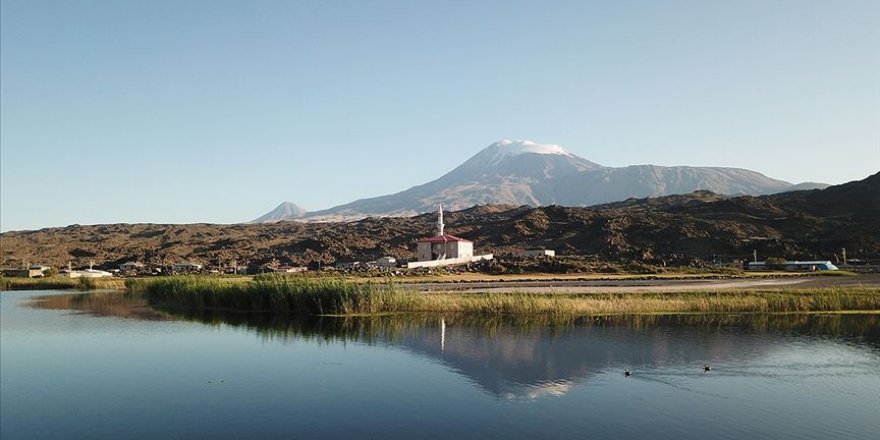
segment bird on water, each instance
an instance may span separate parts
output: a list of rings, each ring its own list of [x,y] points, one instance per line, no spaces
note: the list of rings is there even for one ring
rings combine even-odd
[[[632,373],[628,370],[625,370],[624,375],[626,377],[632,376],[631,375]]]
[[[711,370],[711,366],[707,364],[704,367],[704,372],[710,372]]]

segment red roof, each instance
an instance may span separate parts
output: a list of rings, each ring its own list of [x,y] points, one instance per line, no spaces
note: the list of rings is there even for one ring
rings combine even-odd
[[[458,237],[446,234],[443,235],[423,238],[418,240],[418,242],[440,243],[457,242],[472,242],[469,240]]]

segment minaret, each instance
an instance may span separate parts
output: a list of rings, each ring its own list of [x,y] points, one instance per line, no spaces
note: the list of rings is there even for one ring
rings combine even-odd
[[[437,236],[443,236],[444,234],[444,227],[443,218],[442,203],[438,205],[438,211],[437,232],[438,230]]]
[[[441,353],[446,351],[445,350],[445,336],[446,328],[445,319],[441,319],[440,323],[441,339],[440,341],[441,345]]]

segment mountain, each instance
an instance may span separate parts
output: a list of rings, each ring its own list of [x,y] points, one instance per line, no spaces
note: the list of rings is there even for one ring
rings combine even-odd
[[[797,191],[764,196],[729,197],[706,192],[625,201],[592,207],[542,207],[485,205],[446,213],[444,219],[449,233],[475,241],[475,252],[519,256],[525,248],[555,249],[560,256],[579,256],[571,260],[557,259],[550,262],[522,262],[518,269],[551,272],[612,270],[610,262],[626,261],[654,266],[687,264],[716,255],[725,258],[750,258],[753,250],[762,257],[775,256],[797,259],[832,259],[844,247],[851,258],[874,261],[880,260],[880,172],[865,179],[820,190]],[[282,222],[274,224],[211,225],[207,224],[169,225],[145,224],[79,225],[35,231],[17,231],[0,234],[3,250],[0,267],[20,267],[23,260],[56,266],[88,264],[92,259],[105,269],[132,260],[158,265],[190,260],[215,266],[235,261],[255,267],[276,260],[282,264],[332,264],[337,261],[367,261],[387,254],[401,260],[414,258],[414,240],[433,232],[436,215],[432,213],[411,217],[368,218],[350,222]],[[490,270],[502,273],[505,267],[493,266]]]
[[[818,189],[824,189],[829,187],[830,185],[824,183],[812,182],[804,182],[797,184],[793,185],[785,190],[784,192],[796,191]]]
[[[490,204],[541,206],[555,205],[574,206],[590,206],[633,198],[654,197],[673,194],[686,194],[701,189],[724,195],[759,195],[777,193],[790,190],[820,187],[822,184],[805,184],[803,188],[784,181],[773,179],[756,172],[738,168],[637,165],[624,167],[606,167],[569,153],[562,146],[537,143],[523,140],[501,140],[490,145],[456,168],[435,180],[394,194],[364,199],[297,217],[284,217],[327,221],[342,220],[372,216],[409,216],[432,211],[439,202],[449,209],[458,210],[477,205]]]
[[[283,202],[270,212],[248,223],[272,223],[284,220],[290,220],[300,218],[307,214],[306,210],[291,202]]]

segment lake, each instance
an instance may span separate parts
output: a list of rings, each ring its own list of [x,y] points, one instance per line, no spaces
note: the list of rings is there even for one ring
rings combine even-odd
[[[535,318],[389,317],[369,319],[295,319],[266,315],[204,314],[171,315],[150,309],[139,297],[112,293],[5,292],[0,295],[0,435],[4,440],[63,438],[435,438],[830,439],[876,439],[880,428],[880,315],[794,315],[599,317],[559,323]]]

